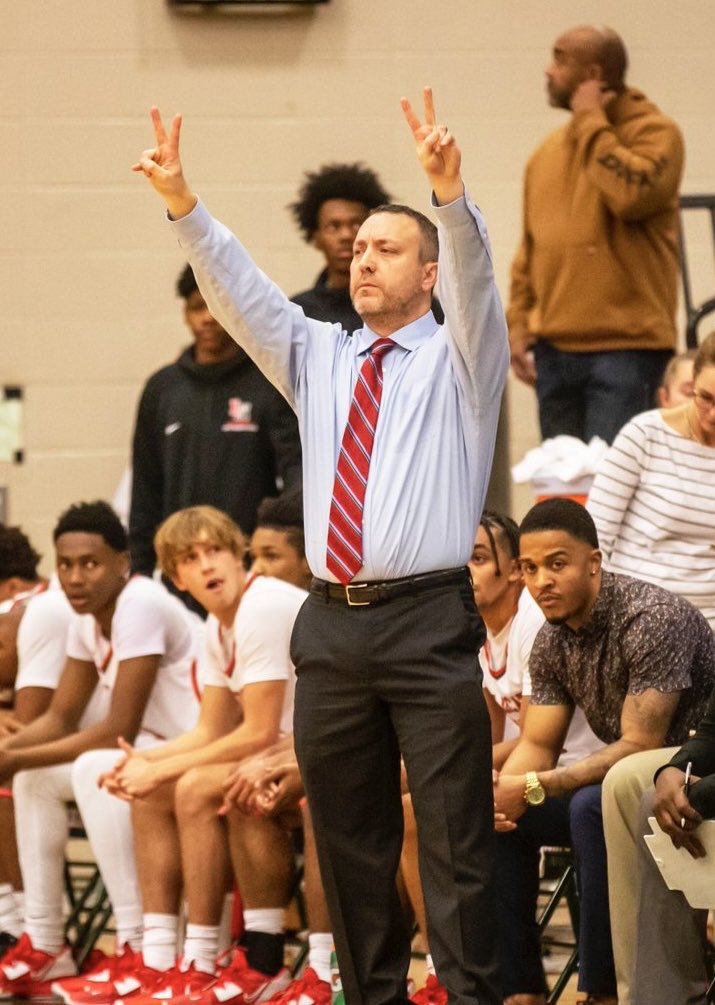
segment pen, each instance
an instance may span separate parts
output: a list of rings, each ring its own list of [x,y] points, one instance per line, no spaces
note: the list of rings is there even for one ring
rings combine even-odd
[[[683,788],[686,799],[689,797],[690,787],[690,783],[692,768],[692,762],[688,760],[686,767]],[[685,817],[681,817],[680,825],[682,830],[685,828]]]

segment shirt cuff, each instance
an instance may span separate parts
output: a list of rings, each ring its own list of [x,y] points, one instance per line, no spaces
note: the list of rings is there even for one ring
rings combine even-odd
[[[209,229],[211,216],[200,199],[190,213],[176,220],[172,219],[167,210],[166,219],[182,244],[191,244],[205,235]]]

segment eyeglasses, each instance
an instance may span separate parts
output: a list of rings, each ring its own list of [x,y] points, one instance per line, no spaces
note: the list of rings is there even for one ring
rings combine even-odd
[[[712,410],[715,406],[715,396],[708,392],[694,388],[692,396],[697,407],[704,412]]]

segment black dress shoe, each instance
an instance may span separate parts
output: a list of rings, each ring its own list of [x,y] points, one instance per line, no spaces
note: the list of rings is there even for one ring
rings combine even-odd
[[[0,958],[13,946],[17,943],[18,939],[9,933],[4,931],[0,931]]]

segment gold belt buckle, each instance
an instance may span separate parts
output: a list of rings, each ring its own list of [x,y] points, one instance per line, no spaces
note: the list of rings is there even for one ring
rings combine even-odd
[[[368,588],[368,583],[359,583],[357,584],[346,584],[345,589],[347,602],[349,606],[369,606],[371,602],[370,600],[353,600],[351,596],[351,590],[356,591]]]

